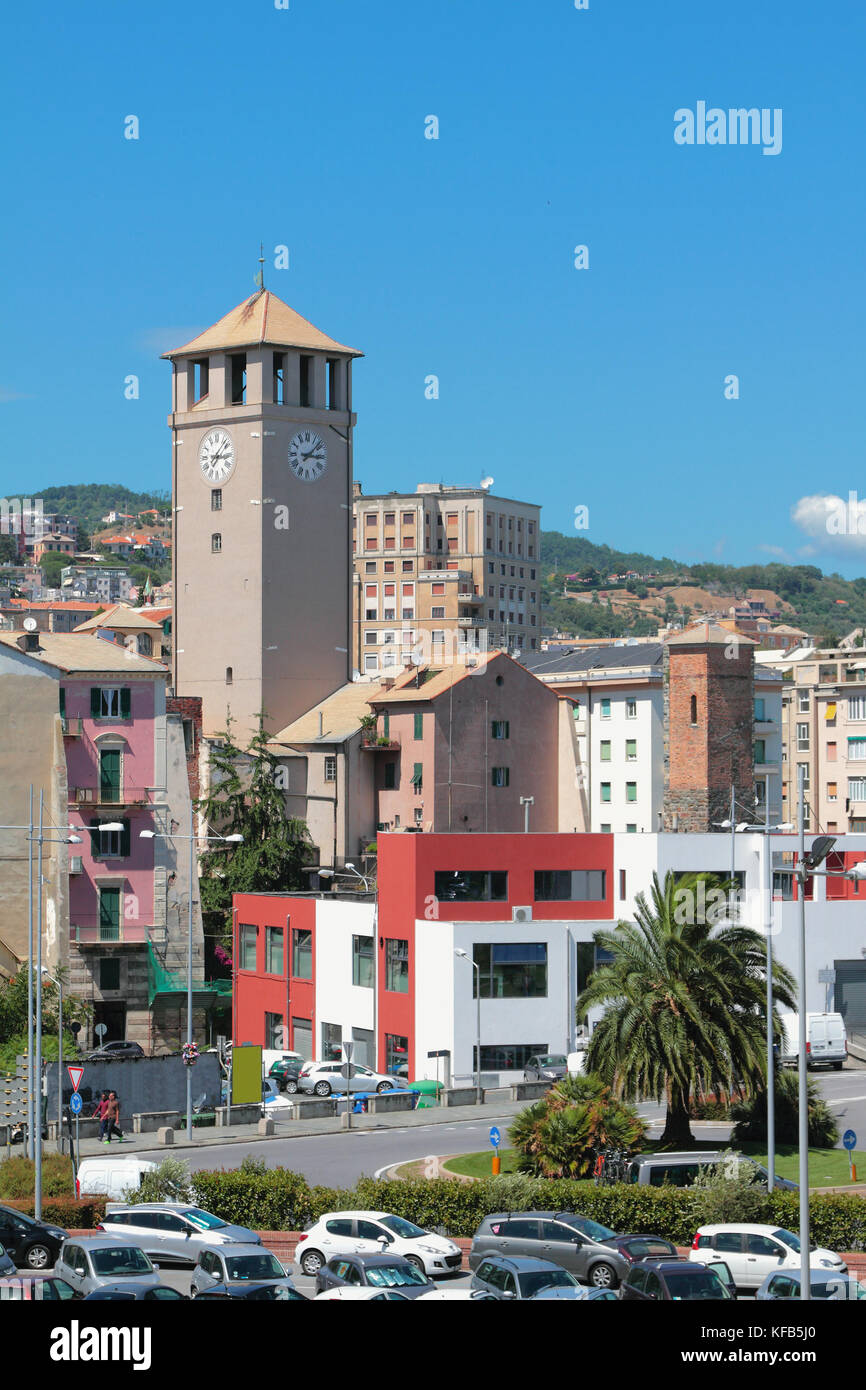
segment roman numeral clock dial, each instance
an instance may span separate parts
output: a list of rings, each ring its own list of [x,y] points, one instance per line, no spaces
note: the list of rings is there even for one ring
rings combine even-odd
[[[205,480],[211,483],[220,484],[226,482],[235,469],[235,456],[233,443],[228,433],[221,429],[214,429],[207,434],[201,442],[199,449],[199,465]]]
[[[315,483],[321,478],[327,466],[327,448],[323,439],[314,430],[300,430],[290,441],[288,455],[289,466],[297,479],[302,482]]]

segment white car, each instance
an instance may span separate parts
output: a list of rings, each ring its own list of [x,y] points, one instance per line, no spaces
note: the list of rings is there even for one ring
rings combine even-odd
[[[298,1084],[301,1091],[326,1098],[333,1093],[346,1093],[347,1083],[343,1075],[343,1064],[339,1062],[314,1062],[306,1062],[298,1075]],[[397,1077],[375,1072],[366,1066],[354,1065],[352,1078],[348,1084],[352,1092],[383,1092],[403,1088],[403,1081]]]
[[[769,1274],[786,1269],[799,1269],[801,1264],[800,1241],[797,1235],[782,1228],[767,1224],[729,1223],[702,1226],[697,1230],[689,1256],[690,1261],[701,1262],[716,1258],[727,1263],[736,1287],[747,1290],[758,1289]],[[811,1251],[810,1264],[812,1268],[821,1268],[840,1273],[847,1273],[847,1267],[841,1257],[833,1251],[818,1248]]]
[[[305,1275],[315,1276],[326,1262],[336,1256],[356,1253],[377,1254],[385,1253],[403,1256],[419,1270],[430,1277],[459,1271],[462,1263],[462,1251],[451,1239],[436,1235],[397,1215],[373,1211],[349,1211],[324,1214],[300,1236],[294,1259]]]
[[[398,1291],[393,1289],[381,1289],[370,1287],[352,1287],[350,1288],[332,1288],[315,1295],[314,1301],[411,1301]]]

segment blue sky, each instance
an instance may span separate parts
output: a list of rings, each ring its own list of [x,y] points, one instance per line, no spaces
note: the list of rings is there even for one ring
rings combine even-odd
[[[137,488],[169,485],[169,368],[158,357],[252,293],[259,244],[290,247],[290,270],[266,269],[266,284],[328,333],[367,353],[355,369],[356,473],[367,491],[495,477],[494,492],[542,503],[544,527],[571,532],[576,505],[589,506],[588,539],[698,561],[806,560],[851,576],[861,573],[866,537],[828,537],[817,502],[791,510],[811,495],[863,493],[863,135],[866,107],[862,73],[866,17],[854,7],[742,0],[709,8],[594,1],[582,12],[569,0],[438,0],[292,0],[285,11],[269,0],[98,3],[7,15],[0,69],[5,162],[0,357],[0,495],[66,482],[115,481]],[[676,145],[673,112],[698,105],[783,109],[782,153],[767,157],[758,146]],[[140,377],[140,400],[123,399],[126,375]],[[139,117],[140,139],[123,139],[124,117]],[[589,270],[574,269],[575,245],[589,246]],[[427,375],[440,377],[439,400],[424,399]],[[439,117],[439,140],[424,139],[426,116]],[[739,400],[724,399],[727,375],[739,377]]]

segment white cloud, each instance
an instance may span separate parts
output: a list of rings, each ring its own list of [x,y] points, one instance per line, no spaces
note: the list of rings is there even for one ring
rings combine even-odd
[[[866,499],[860,500],[852,490],[846,499],[834,494],[816,494],[800,498],[791,509],[791,518],[795,525],[817,544],[808,548],[808,553],[819,551],[842,553],[861,553],[866,551]]]
[[[757,548],[763,552],[773,556],[787,563],[790,563],[790,557],[787,551],[782,547],[769,544],[762,544]]]

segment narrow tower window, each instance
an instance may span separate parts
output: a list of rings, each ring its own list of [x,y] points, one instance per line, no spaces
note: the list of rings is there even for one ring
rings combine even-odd
[[[247,359],[245,353],[231,355],[230,359],[231,365],[231,404],[245,404]]]
[[[230,667],[226,667],[225,684],[229,685],[233,684],[233,668],[229,666]]]
[[[328,397],[327,406],[329,410],[334,410],[338,409],[338,373],[339,363],[337,359],[327,359],[328,379]]]
[[[312,370],[313,358],[307,355],[301,355],[299,364],[300,370],[300,396],[299,403],[301,407],[308,407],[312,405],[311,396]]]
[[[690,721],[692,725],[696,725],[698,721],[697,716],[697,697],[692,694],[690,701]]]
[[[209,389],[209,359],[205,359],[193,361],[193,395],[194,403],[198,402],[208,395]]]
[[[285,398],[285,371],[286,353],[273,353],[273,399],[274,403],[282,405],[286,403]]]
[[[222,538],[220,533],[213,533],[211,539],[211,545],[212,553],[220,553],[222,548]]]

